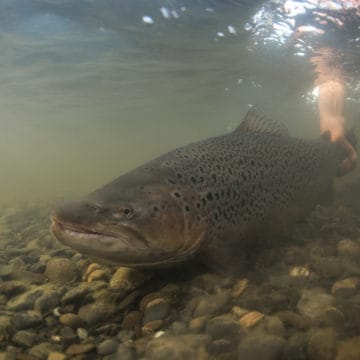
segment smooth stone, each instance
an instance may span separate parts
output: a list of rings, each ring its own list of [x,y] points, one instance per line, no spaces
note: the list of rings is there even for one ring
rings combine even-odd
[[[20,311],[33,309],[35,302],[39,297],[43,295],[43,291],[41,289],[35,288],[27,291],[11,299],[7,302],[7,306],[8,310],[13,311]]]
[[[12,317],[11,317],[7,315],[0,315],[0,343],[7,340],[13,332],[14,331],[12,321]]]
[[[263,327],[266,332],[271,335],[275,335],[280,337],[284,337],[286,332],[283,322],[276,316],[265,316],[264,320],[262,321]]]
[[[121,324],[121,328],[124,330],[133,330],[135,327],[136,326],[141,324],[142,316],[141,312],[134,310],[136,311],[131,311],[125,315],[123,320]]]
[[[264,314],[257,311],[251,311],[240,318],[239,323],[241,326],[248,329],[253,327],[259,323],[263,320],[265,316]]]
[[[199,359],[198,355],[204,352],[208,346],[210,342],[210,337],[206,335],[196,334],[192,334],[193,335],[164,336],[150,340],[146,345],[146,351],[145,349],[146,358],[153,360],[184,359]]]
[[[337,334],[335,328],[322,328],[314,331],[310,336],[308,344],[308,354],[309,360],[330,360],[334,359],[335,354],[336,350],[336,346]]]
[[[308,290],[304,290],[300,299],[297,304],[297,308],[300,314],[308,317],[312,319],[323,315],[327,308],[332,307],[335,301],[334,297],[318,289],[312,289]]]
[[[117,349],[114,353],[103,358],[103,360],[136,360],[138,359],[134,346],[125,344],[120,344]]]
[[[211,315],[215,315],[223,311],[225,307],[230,301],[230,294],[226,291],[221,291],[215,294],[206,296],[201,299],[198,304],[194,311],[193,316],[194,318],[202,316]]]
[[[70,342],[74,342],[75,339],[76,341],[77,333],[71,327],[65,326],[63,328],[62,326],[60,333],[62,338],[62,342],[65,343],[69,344]]]
[[[146,336],[152,334],[163,326],[164,322],[163,320],[152,320],[154,321],[147,322],[141,329],[143,335]]]
[[[69,346],[66,350],[66,354],[71,356],[76,355],[78,355],[88,353],[92,351],[96,348],[95,344],[87,343],[89,344],[73,344]]]
[[[60,350],[60,346],[47,342],[43,342],[34,346],[28,350],[28,354],[36,358],[37,359],[45,360],[51,352]]]
[[[87,284],[82,283],[77,286],[69,290],[63,295],[61,299],[61,303],[65,305],[68,304],[76,304],[82,301],[89,292],[89,288]]]
[[[133,340],[135,335],[133,330],[123,330],[119,332],[116,337],[121,343],[125,343]]]
[[[67,258],[55,257],[48,261],[46,265],[45,275],[49,280],[51,282],[62,284],[70,284],[74,282],[78,279],[78,272],[74,264]]]
[[[204,330],[209,317],[207,316],[200,316],[202,317],[198,317],[191,320],[189,324],[189,329],[197,333],[203,332],[203,330]]]
[[[340,256],[341,256],[358,259],[360,255],[360,243],[356,241],[349,239],[343,239],[337,243],[337,250]]]
[[[88,325],[93,325],[98,323],[103,322],[112,318],[117,310],[115,306],[111,304],[99,302],[87,304],[81,307],[78,312],[78,316]]]
[[[50,352],[48,356],[47,360],[66,360],[67,358],[66,354],[59,352]]]
[[[333,295],[345,298],[355,295],[358,290],[360,286],[360,278],[356,277],[350,277],[345,279],[337,281],[333,284],[331,291]]]
[[[286,345],[284,350],[283,357],[284,360],[308,360],[307,349],[307,336],[305,333],[301,332],[293,335],[289,337]]]
[[[54,290],[49,290],[44,292],[41,296],[36,299],[34,305],[34,309],[42,313],[46,313],[50,311],[56,307],[60,304],[62,294],[58,291]]]
[[[119,267],[113,275],[110,280],[109,285],[111,289],[130,291],[132,291],[136,289],[151,277],[150,275],[142,271],[137,270],[124,267]]]
[[[116,352],[119,342],[113,339],[107,339],[103,341],[96,346],[97,352],[100,355],[107,355]]]
[[[19,312],[14,314],[12,321],[14,328],[18,330],[37,327],[43,323],[43,320],[41,314],[37,311],[31,310],[27,310],[29,311],[25,311]]]
[[[322,258],[316,259],[316,260],[313,264],[314,269],[317,274],[322,278],[327,279],[335,279],[341,277],[344,272],[345,269],[343,261],[341,259],[334,257],[325,257],[327,258]]]
[[[311,321],[307,318],[305,318],[294,312],[288,310],[284,310],[277,313],[275,315],[282,321],[285,326],[292,327],[300,330],[304,330],[310,327],[311,325]]]
[[[344,341],[340,341],[337,348],[337,354],[335,358],[335,360],[359,360],[360,358],[360,336],[357,336],[350,339]]]
[[[233,319],[232,316],[226,315],[221,315],[208,320],[206,326],[205,333],[209,335],[214,339],[218,339],[226,337],[226,339],[233,339],[235,338],[239,340],[240,335],[243,335],[243,331],[239,325],[238,322]]]
[[[20,330],[21,331],[16,332],[12,339],[13,342],[18,345],[26,347],[31,347],[33,344],[38,334],[32,331]]]
[[[22,293],[26,290],[26,287],[22,282],[14,280],[9,280],[11,281],[3,281],[0,285],[0,294],[4,294],[7,298],[11,298]]]
[[[145,310],[143,320],[143,324],[145,325],[150,322],[158,320],[162,320],[166,318],[170,311],[170,305],[168,301],[164,299],[160,298],[157,298],[148,303]]]
[[[109,272],[103,269],[97,269],[93,271],[92,271],[87,278],[87,282],[91,282],[101,280],[107,281],[109,278]]]
[[[286,341],[280,337],[276,336],[260,333],[258,334],[250,335],[240,342],[238,349],[238,360],[276,360],[280,359],[284,350],[285,344],[286,346]]]
[[[60,325],[61,324],[65,326],[68,326],[74,329],[83,327],[84,326],[84,322],[78,315],[71,313],[65,313],[67,314],[62,314],[59,318]]]
[[[246,279],[242,279],[238,281],[237,281],[233,287],[232,290],[232,297],[237,298],[241,296],[244,293],[248,286],[248,280]]]
[[[154,300],[159,298],[163,298],[162,294],[159,292],[152,292],[147,294],[146,294],[141,300],[139,304],[139,309],[141,313],[144,313],[149,303]]]

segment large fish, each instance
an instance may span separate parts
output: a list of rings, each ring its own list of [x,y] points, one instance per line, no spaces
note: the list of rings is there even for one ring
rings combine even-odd
[[[78,201],[63,205],[52,212],[52,232],[58,240],[84,254],[112,263],[130,267],[151,267],[170,266],[187,260],[196,255],[208,262],[216,262],[223,266],[255,245],[254,240],[264,238],[274,230],[282,228],[283,224],[299,220],[315,206],[331,198],[333,182],[339,164],[345,155],[338,146],[323,138],[307,140],[290,137],[285,126],[268,119],[251,109],[241,123],[233,132],[194,143],[171,151],[123,175]]]

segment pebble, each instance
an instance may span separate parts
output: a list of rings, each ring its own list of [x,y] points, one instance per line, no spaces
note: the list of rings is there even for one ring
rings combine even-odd
[[[359,360],[360,358],[360,336],[357,336],[350,339],[342,341],[339,342],[337,349],[337,354],[335,358],[335,360]]]
[[[142,333],[144,336],[152,334],[163,326],[164,322],[163,320],[152,320],[154,321],[147,322],[141,329]],[[171,324],[174,325],[175,323]]]
[[[72,262],[66,258],[56,257],[49,260],[46,265],[45,275],[49,280],[51,282],[62,284],[70,284],[74,282],[78,279],[78,272],[76,268]]]
[[[225,306],[229,303],[230,299],[229,292],[222,291],[212,295],[208,295],[200,299],[198,304],[193,313],[193,317],[198,317],[208,315],[215,315],[223,311]]]
[[[233,287],[232,290],[232,294],[231,292],[232,297],[237,298],[241,296],[244,293],[248,286],[248,280],[246,279],[240,279],[242,280],[237,281]]]
[[[166,318],[170,311],[170,305],[167,300],[161,298],[157,298],[149,302],[146,307],[144,314],[143,320],[143,324],[145,325],[150,322],[157,320],[162,320]]]
[[[35,328],[43,323],[43,320],[41,314],[37,311],[31,310],[27,310],[29,311],[24,311],[15,313],[13,316],[12,322],[15,329],[20,330],[31,328]]]
[[[189,324],[189,328],[190,330],[195,332],[198,333],[202,332],[205,328],[207,321],[209,317],[207,316],[200,316],[202,317],[198,317],[191,320]]]
[[[65,313],[67,314],[62,314],[59,318],[60,325],[61,324],[65,326],[68,326],[74,329],[79,328],[84,326],[84,322],[78,315],[71,313]]]
[[[341,256],[358,259],[360,255],[360,246],[359,242],[348,239],[343,239],[337,243],[337,250],[340,256]]]
[[[213,339],[217,339],[224,338],[225,334],[227,339],[239,338],[242,331],[239,325],[236,320],[235,321],[231,315],[223,315],[212,318],[208,321],[206,325],[206,331],[205,329],[206,334],[210,335]]]
[[[286,345],[284,350],[283,357],[284,360],[309,360],[307,350],[307,344],[308,340],[307,338],[307,334],[302,332],[298,332],[293,335],[289,337]]]
[[[87,344],[73,344],[69,346],[66,350],[66,354],[71,356],[83,354],[88,353],[94,350],[97,347],[93,344],[89,343]]]
[[[117,309],[114,305],[102,302],[95,302],[81,306],[78,312],[78,316],[88,325],[93,325],[111,319],[114,315]]]
[[[48,356],[51,352],[56,351],[61,349],[58,345],[52,344],[48,342],[44,342],[34,346],[28,350],[28,354],[32,356],[36,359],[47,359]]]
[[[42,313],[47,313],[60,304],[61,300],[62,293],[56,290],[49,289],[49,290],[44,291],[44,293],[36,299],[34,305],[34,309]]]
[[[265,315],[264,314],[257,311],[251,311],[240,318],[239,322],[241,326],[242,326],[245,328],[251,328],[258,324],[259,322],[263,320]]]
[[[69,290],[63,295],[61,299],[61,303],[65,305],[67,304],[78,303],[82,301],[89,292],[89,288],[87,284],[81,283],[80,284],[73,288]]]
[[[240,342],[238,349],[238,359],[245,360],[276,360],[280,359],[284,350],[286,343],[286,341],[280,337],[272,335],[268,335],[261,333],[258,334],[250,335]]]
[[[53,352],[49,353],[47,360],[66,360],[67,356],[64,354],[60,352],[55,351],[51,351]]]
[[[141,324],[142,320],[142,315],[140,311],[136,311],[135,309],[135,311],[131,311],[127,314],[125,315],[123,320],[121,324],[121,328],[124,330],[133,330],[135,327],[136,326]]]
[[[109,273],[103,269],[99,269],[92,271],[87,278],[87,282],[91,282],[101,280],[107,281],[109,278]]]
[[[297,304],[297,308],[300,314],[308,317],[312,319],[323,315],[327,308],[333,305],[334,301],[335,301],[334,297],[326,293],[322,289],[318,289],[314,289],[304,290],[300,299]]]
[[[141,285],[151,277],[150,273],[146,273],[141,271],[124,267],[119,267],[113,275],[110,280],[109,285],[111,289],[130,291],[134,290]]]
[[[109,356],[106,360],[136,360],[137,358],[136,352],[134,346],[126,344],[120,344],[118,347],[116,352],[110,355]],[[105,360],[105,356],[104,359]]]
[[[76,332],[78,337],[80,340],[84,340],[88,338],[88,331],[86,329],[82,328],[77,328]]]
[[[297,329],[302,330],[308,329],[311,325],[311,323],[309,319],[301,316],[298,314],[294,312],[288,310],[284,310],[279,312],[275,314],[283,323],[286,326],[292,327]]]
[[[308,346],[308,352],[309,360],[330,360],[334,359],[336,348],[337,333],[336,333],[335,329],[331,328],[322,328],[314,331],[309,339]]]
[[[26,347],[31,347],[33,344],[38,334],[32,331],[21,330],[16,332],[12,339],[12,341],[18,345]]]
[[[150,340],[146,345],[146,350],[145,352],[146,358],[153,360],[178,359],[199,359],[201,354],[205,351],[206,347],[210,344],[210,337],[206,335],[196,334],[191,335],[165,336]]]
[[[310,273],[308,267],[304,266],[295,266],[290,269],[289,274],[292,277],[302,277],[306,278],[309,277]]]
[[[268,334],[275,335],[280,337],[284,337],[286,332],[283,322],[276,316],[265,316],[264,320],[262,321],[264,329]]]
[[[64,354],[60,352],[50,352],[47,358],[47,360],[66,360],[67,358],[66,354]]]
[[[356,277],[350,277],[345,279],[337,281],[333,284],[331,291],[332,294],[343,298],[347,298],[356,294],[360,286],[360,278]]]
[[[36,300],[43,294],[42,290],[41,290],[37,288],[33,288],[11,299],[7,302],[7,306],[8,310],[13,311],[20,311],[33,309]]]
[[[100,355],[107,355],[116,352],[119,342],[113,339],[107,339],[103,341],[96,346],[97,352]]]
[[[139,309],[141,313],[144,313],[148,304],[153,300],[163,297],[161,293],[159,292],[153,292],[149,293],[142,298],[139,305]]]

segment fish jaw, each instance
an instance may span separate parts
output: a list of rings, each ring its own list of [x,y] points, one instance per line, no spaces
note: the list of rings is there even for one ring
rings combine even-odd
[[[205,234],[200,234],[190,247],[185,248],[180,251],[175,251],[167,250],[149,245],[146,240],[139,233],[137,237],[135,232],[124,228],[123,232],[114,234],[108,233],[97,232],[73,225],[64,223],[58,220],[56,216],[52,216],[51,231],[54,237],[63,244],[72,248],[85,255],[98,259],[103,262],[116,265],[137,268],[151,268],[168,267],[186,261],[191,257],[197,253],[203,241]]]

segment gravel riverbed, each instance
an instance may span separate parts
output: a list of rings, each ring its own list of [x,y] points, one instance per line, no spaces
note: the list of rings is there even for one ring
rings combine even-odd
[[[156,271],[139,271],[101,264],[60,245],[49,233],[50,204],[37,203],[3,208],[0,215],[0,360],[18,360],[46,359],[50,360],[77,359],[131,360],[142,359],[166,360],[173,359],[306,360],[360,360],[360,222],[359,211],[339,204],[329,207],[317,207],[305,222],[292,228],[291,238],[259,251],[252,264],[240,275],[232,276],[213,272],[192,262],[176,269],[164,269]]]

